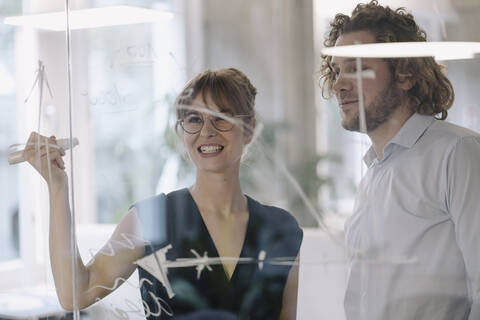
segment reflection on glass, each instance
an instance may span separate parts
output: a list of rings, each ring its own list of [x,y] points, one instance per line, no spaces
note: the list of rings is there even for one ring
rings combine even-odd
[[[80,143],[73,149],[74,160],[77,233],[79,252],[88,269],[109,260],[110,270],[90,287],[83,287],[80,267],[81,309],[92,303],[82,316],[88,319],[145,319],[145,314],[172,313],[211,318],[212,300],[231,307],[231,311],[214,311],[217,318],[253,309],[275,316],[287,271],[295,267],[301,229],[290,219],[261,220],[266,210],[259,202],[287,209],[304,229],[297,295],[286,300],[297,301],[298,319],[343,319],[348,266],[342,241],[344,220],[352,214],[354,196],[359,188],[364,211],[371,211],[369,205],[387,187],[372,195],[357,186],[366,169],[362,159],[370,143],[368,137],[343,130],[336,100],[325,101],[312,79],[330,20],[340,11],[350,12],[354,5],[343,1],[333,4],[321,1],[193,0],[82,0],[69,3],[80,9],[128,5],[171,13],[171,19],[127,26],[121,25],[72,31],[73,135]],[[51,163],[65,169],[70,180],[71,155],[53,147],[68,136],[65,33],[0,25],[0,280],[0,318],[55,315],[66,313],[58,301],[50,270],[62,270],[67,281],[56,285],[64,308],[71,309],[71,279],[68,273],[69,259],[50,261],[63,241],[48,242],[49,230],[67,230],[71,221],[64,221],[56,208],[51,215],[45,180],[57,179],[59,171],[43,168],[44,180],[26,163],[8,166],[7,159],[10,144],[23,151],[29,132],[38,130],[44,137],[57,136],[48,142]],[[259,88],[254,136],[241,163],[240,180],[250,215],[245,242],[230,256],[202,216],[206,209],[190,189],[196,178],[195,167],[187,151],[181,126],[174,130],[177,115],[173,100],[188,79],[202,70],[234,66],[244,71]],[[479,40],[477,31],[480,6],[476,1],[417,1],[408,2],[421,27],[426,27],[430,40]],[[455,104],[449,111],[449,121],[479,131],[479,56],[471,61],[447,61],[447,74],[456,90]],[[4,17],[63,11],[65,1],[0,0],[0,16]],[[410,264],[416,261],[402,256],[377,257],[373,251],[371,261],[382,271],[393,265]],[[403,240],[410,232],[398,234],[397,224],[369,233],[367,240],[392,234]],[[344,75],[353,82],[360,75],[366,83],[379,75],[368,70],[356,72],[351,70]],[[51,90],[35,80],[43,66]],[[393,177],[399,181],[416,182],[410,171]],[[419,279],[440,285],[443,278],[429,274]],[[219,145],[206,145],[200,149],[207,154],[218,152]],[[271,304],[259,304],[259,295],[274,297]],[[439,176],[435,171],[420,182],[429,183]],[[215,130],[213,123],[205,120],[201,130]],[[63,189],[56,196],[68,204],[67,192]],[[350,290],[348,297],[359,298],[363,292]],[[462,260],[442,259],[445,267]],[[363,311],[348,311],[357,320]],[[399,1],[385,0],[382,4],[394,6]],[[198,112],[208,115],[211,110],[202,106]],[[361,227],[380,222],[366,219]],[[354,279],[363,281],[368,280],[364,273]],[[373,272],[375,281],[385,275]],[[39,139],[46,153],[46,139]],[[157,221],[152,216],[152,210],[159,212]],[[92,296],[105,297],[96,303]],[[68,240],[60,250],[69,249]],[[277,227],[285,230],[273,235]],[[452,284],[444,292],[457,288]],[[36,166],[35,156],[29,162]],[[226,227],[223,233],[233,235]]]

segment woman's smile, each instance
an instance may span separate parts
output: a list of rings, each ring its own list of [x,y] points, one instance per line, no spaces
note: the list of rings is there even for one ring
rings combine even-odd
[[[205,158],[210,157],[214,157],[218,155],[223,151],[224,148],[225,147],[219,144],[211,143],[209,144],[203,144],[198,147],[197,150],[199,152],[200,156]]]

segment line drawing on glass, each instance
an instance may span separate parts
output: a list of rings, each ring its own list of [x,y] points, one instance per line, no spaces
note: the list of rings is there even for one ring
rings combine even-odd
[[[78,254],[78,249],[76,243],[76,225],[75,200],[74,177],[73,137],[73,101],[72,78],[72,65],[71,42],[70,15],[70,4],[69,0],[65,0],[65,30],[66,56],[67,72],[68,104],[69,126],[69,137],[71,145],[70,152],[70,184],[71,192],[70,196],[71,208],[70,236],[72,257],[71,262],[71,270],[73,278],[72,284],[73,316],[74,320],[80,319],[80,314],[78,302],[78,294],[77,290],[78,286],[78,279],[76,258]]]
[[[130,319],[128,314],[136,314],[147,318],[150,316],[160,316],[164,311],[168,316],[173,316],[173,311],[168,303],[163,299],[150,292],[151,297],[155,300],[158,312],[151,312],[149,305],[145,301],[141,299],[140,303],[144,309],[138,308],[138,304],[131,300],[127,298],[123,300],[127,308],[120,308],[111,304],[109,309],[108,307],[101,308],[101,314],[105,314],[107,316],[113,316],[118,319],[125,320]],[[97,298],[96,302],[101,304],[105,306],[107,304],[101,299]]]
[[[435,1],[434,1],[432,5],[433,7],[433,11],[434,11],[440,25],[442,37],[443,41],[447,39],[447,31],[445,19],[442,16],[439,9],[438,2],[437,0]]]
[[[359,70],[354,73],[347,73],[343,75],[344,78],[361,79],[375,79],[376,76],[374,71],[372,70]]]
[[[44,63],[40,60],[38,60],[38,67],[35,73],[34,77],[34,81],[31,88],[24,101],[25,105],[28,102],[36,86],[38,86],[39,95],[38,104],[38,109],[37,132],[41,132],[41,123],[43,107],[44,85],[45,85],[49,93],[51,98],[53,98],[52,90],[51,89],[48,80]],[[40,135],[38,135],[37,144],[37,155],[38,153],[37,163],[40,164],[40,149],[41,145],[40,140]],[[48,151],[48,142],[46,143],[47,153],[47,157],[49,156]],[[17,160],[21,160],[17,155]],[[49,173],[50,176],[50,170]]]
[[[38,84],[40,97],[40,102],[42,102],[43,92],[43,85],[45,84],[51,97],[53,98],[53,96],[48,80],[45,68],[45,66],[41,60],[38,60],[38,68],[35,72],[35,76],[34,77],[35,79],[29,92],[24,100],[24,103],[27,103],[31,96],[36,85]]]

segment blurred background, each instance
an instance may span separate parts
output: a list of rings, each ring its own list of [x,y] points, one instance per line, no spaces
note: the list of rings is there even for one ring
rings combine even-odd
[[[318,85],[320,53],[329,22],[337,12],[350,13],[358,1],[340,0],[334,3],[318,0],[71,0],[70,10],[104,8],[101,19],[83,17],[89,28],[71,27],[71,66],[72,88],[68,91],[65,17],[48,16],[48,24],[41,26],[16,26],[5,23],[8,17],[65,11],[65,0],[1,0],[0,8],[0,319],[64,317],[54,294],[48,256],[48,198],[45,182],[26,164],[8,166],[7,155],[10,145],[25,143],[31,130],[39,130],[45,136],[69,137],[70,125],[68,103],[72,101],[72,131],[81,143],[74,149],[75,207],[79,246],[85,261],[108,239],[115,225],[134,202],[155,194],[189,186],[193,180],[193,168],[173,128],[175,119],[172,102],[187,80],[203,70],[234,67],[243,71],[257,88],[258,137],[250,147],[243,162],[241,175],[244,191],[260,201],[287,209],[296,217],[305,232],[301,258],[298,318],[303,319],[343,319],[343,293],[346,272],[342,239],[343,222],[351,214],[356,187],[365,169],[361,159],[369,144],[366,137],[342,130],[336,100],[325,100]],[[382,0],[381,4],[395,7],[404,6],[411,12],[432,41],[479,41],[480,0]],[[477,55],[476,59],[444,62],[456,92],[456,100],[449,114],[449,121],[480,131],[480,59]],[[142,310],[137,289],[125,284],[118,292],[81,314],[86,318],[117,318],[126,300],[135,301],[138,310],[127,313],[129,319],[142,318]],[[132,13],[123,18],[107,8],[126,6],[153,10],[154,18]],[[67,173],[71,160],[67,154]],[[15,303],[21,297],[24,304]]]

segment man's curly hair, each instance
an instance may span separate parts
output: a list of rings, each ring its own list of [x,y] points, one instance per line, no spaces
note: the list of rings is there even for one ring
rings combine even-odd
[[[347,33],[359,31],[368,31],[372,33],[378,43],[389,42],[401,42],[426,41],[426,33],[418,27],[411,14],[407,13],[404,7],[395,10],[379,5],[377,0],[373,0],[367,4],[358,4],[350,16],[338,13],[330,24],[331,29],[324,43],[325,47],[333,47],[340,36]],[[451,83],[443,72],[443,66],[439,65],[432,57],[420,57],[416,58],[393,58],[385,59],[389,64],[395,82],[401,82],[408,78],[414,84],[408,92],[412,111],[427,115],[439,115],[439,119],[443,120],[447,118],[448,111],[454,100],[454,91]],[[335,75],[330,65],[332,57],[322,55],[322,60],[320,68],[320,83],[322,90],[322,95],[326,98],[331,97],[333,92],[332,88],[335,81]]]

